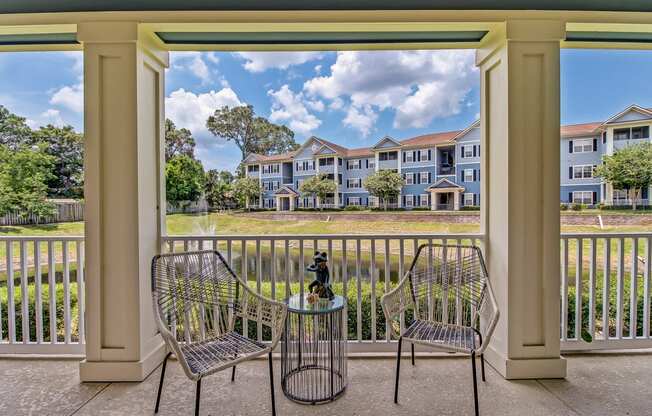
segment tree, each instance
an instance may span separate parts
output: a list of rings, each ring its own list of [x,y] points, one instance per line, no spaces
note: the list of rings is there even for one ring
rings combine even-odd
[[[614,189],[622,189],[627,190],[632,201],[632,207],[635,211],[637,207],[636,201],[641,190],[648,187],[652,184],[652,143],[643,143],[635,145],[628,146],[618,150],[612,155],[607,155],[603,157],[603,163],[596,168],[596,175],[611,183]]]
[[[302,183],[299,190],[304,195],[309,195],[317,198],[317,203],[321,210],[321,202],[329,194],[333,194],[338,190],[335,182],[327,177],[327,174],[322,173],[311,177]]]
[[[30,140],[32,135],[32,131],[26,123],[25,118],[20,117],[12,113],[6,108],[0,104],[0,145],[6,145],[9,149],[14,150],[22,145],[26,145]]]
[[[203,167],[200,162],[185,155],[179,155],[173,157],[166,165],[165,169],[166,179],[166,190],[167,200],[172,204],[177,205],[184,201],[197,201],[202,195],[204,188],[205,177]]]
[[[209,131],[214,135],[235,143],[241,151],[241,160],[245,159],[249,154],[253,153],[266,155],[282,153],[298,149],[299,145],[294,141],[294,132],[285,126],[273,124],[264,117],[256,116],[252,105],[231,107],[225,106],[216,110],[207,120],[206,125]]]
[[[169,119],[165,119],[165,158],[166,162],[173,158],[174,156],[185,155],[193,159],[195,158],[194,151],[196,144],[195,140],[192,136],[191,131],[185,128],[177,129],[174,123]]]
[[[54,205],[47,200],[47,182],[51,176],[53,158],[44,152],[43,146],[26,147],[22,146],[12,150],[8,145],[0,145],[0,216],[10,213],[15,213],[23,217],[33,214],[42,217],[54,215]]]
[[[248,209],[248,202],[252,199],[260,196],[261,190],[259,181],[255,178],[249,177],[244,177],[236,180],[233,184],[233,189],[234,195],[241,205],[242,206],[246,206]]]
[[[207,201],[210,206],[216,208],[227,208],[233,206],[235,203],[234,199],[232,181],[233,183],[233,175],[227,171],[218,171],[214,169],[206,172],[205,195]]]
[[[389,199],[393,197],[398,197],[402,186],[404,182],[400,174],[391,170],[380,170],[369,176],[363,181],[363,185],[371,195],[372,195],[383,200],[383,204],[384,210],[387,210],[387,204]]]
[[[62,198],[83,198],[83,154],[84,148],[83,135],[74,131],[73,126],[56,127],[52,125],[47,125],[34,132],[32,141],[38,145],[43,144],[45,152],[53,158],[53,173],[47,183],[49,197]]]

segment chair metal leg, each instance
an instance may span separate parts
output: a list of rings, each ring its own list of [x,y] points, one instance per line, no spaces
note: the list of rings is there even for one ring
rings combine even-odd
[[[479,412],[478,393],[477,385],[476,364],[476,358],[474,350],[471,354],[472,371],[473,377],[473,384],[474,398],[475,416],[479,416]]]
[[[411,363],[413,367],[415,364],[415,348],[413,343],[411,343]]]
[[[200,404],[201,383],[201,379],[200,378],[196,383],[196,387],[195,406],[195,416],[199,416]]]
[[[275,399],[274,383],[273,370],[272,354],[270,350],[268,357],[269,364],[270,378],[271,401],[272,405],[272,416],[276,416]]]
[[[481,363],[481,367],[482,381],[484,382],[486,381],[485,376],[485,366],[484,355],[482,354],[480,355]]]
[[[158,413],[159,409],[160,400],[165,374],[166,369],[167,361],[171,354],[171,352],[168,352],[164,360],[163,359],[161,374],[160,379],[157,396],[155,407],[155,414]]]
[[[231,382],[234,382],[235,378],[236,368],[236,366],[233,366],[232,369]]]
[[[402,346],[402,337],[399,337],[398,344],[397,354],[396,375],[395,384],[394,403],[397,404],[398,396],[399,379],[400,371],[401,348]]]

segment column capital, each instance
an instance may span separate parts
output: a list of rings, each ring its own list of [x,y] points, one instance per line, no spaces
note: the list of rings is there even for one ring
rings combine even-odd
[[[83,44],[137,44],[141,50],[157,61],[161,65],[166,68],[169,66],[169,52],[165,49],[165,45],[154,33],[144,30],[140,27],[138,22],[127,21],[125,22],[86,22],[78,24],[77,33],[77,40]]]
[[[499,50],[507,45],[507,42],[559,42],[565,38],[566,34],[566,22],[561,20],[533,20],[524,19],[522,20],[508,20],[503,23],[502,27],[499,27],[491,32],[484,38],[480,47],[476,52],[476,65],[480,66],[484,63]]]

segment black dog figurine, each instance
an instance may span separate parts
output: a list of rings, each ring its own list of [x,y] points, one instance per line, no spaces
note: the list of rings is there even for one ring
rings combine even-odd
[[[316,273],[316,279],[312,281],[308,287],[310,293],[316,293],[320,298],[332,300],[334,298],[334,294],[331,288],[329,281],[330,280],[329,271],[327,263],[327,254],[324,252],[320,253],[318,250],[313,257],[313,263],[307,269],[307,271]]]

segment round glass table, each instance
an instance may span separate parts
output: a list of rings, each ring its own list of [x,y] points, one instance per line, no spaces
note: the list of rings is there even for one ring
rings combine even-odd
[[[338,295],[331,301],[322,298],[315,304],[308,303],[305,295],[294,295],[289,299],[285,330],[282,336],[281,347],[281,381],[284,394],[293,401],[306,404],[318,404],[335,400],[345,391],[347,383],[347,346],[346,327],[343,319],[344,299]]]

